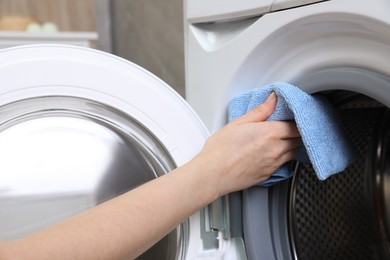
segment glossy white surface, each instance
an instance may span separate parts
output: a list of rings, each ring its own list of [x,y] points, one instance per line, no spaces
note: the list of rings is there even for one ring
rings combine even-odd
[[[387,86],[387,79],[390,75],[390,53],[390,18],[389,14],[390,2],[382,0],[368,2],[363,0],[333,0],[267,14],[259,18],[253,18],[214,24],[188,24],[187,31],[186,62],[186,85],[187,100],[204,121],[210,131],[214,132],[226,123],[226,110],[228,102],[232,97],[248,89],[265,85],[275,81],[286,81],[298,84],[310,92],[338,88],[353,89],[373,97],[386,104],[390,98],[390,91],[382,91],[383,84]],[[367,87],[368,82],[374,78],[376,83]],[[208,101],[204,102],[205,95]]]
[[[243,0],[188,0],[186,10],[187,10],[186,17],[191,23],[211,22],[228,20],[241,19],[248,17],[260,16],[273,11],[301,6],[315,3],[324,0]]]

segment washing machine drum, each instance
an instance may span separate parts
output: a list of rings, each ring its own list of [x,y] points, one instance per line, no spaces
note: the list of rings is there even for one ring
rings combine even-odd
[[[294,166],[295,176],[288,182],[276,185],[265,192],[265,188],[255,187],[244,192],[244,215],[245,219],[244,228],[249,259],[334,260],[345,259],[355,260],[360,259],[390,259],[390,181],[389,165],[390,159],[389,143],[390,131],[390,109],[375,100],[361,94],[348,91],[327,91],[324,95],[333,103],[338,110],[348,137],[355,148],[358,158],[343,172],[332,176],[324,181],[319,181],[315,174],[311,164],[298,163]],[[263,202],[259,202],[259,198],[263,198]],[[264,210],[264,204],[269,206]]]
[[[317,180],[311,166],[307,164],[298,164],[296,170],[296,174],[291,184],[289,210],[292,245],[295,253],[300,259],[388,259],[390,255],[389,246],[390,218],[390,187],[388,167],[389,161],[390,114],[388,108],[373,100],[358,94],[350,94],[345,96],[335,104],[338,108],[348,134],[351,141],[354,145],[358,155],[358,159],[342,173],[334,176],[323,182]]]
[[[50,45],[33,45],[0,50],[0,57],[0,196],[0,241],[17,239],[92,207],[166,173],[189,160],[199,151],[207,135],[205,128],[196,115],[179,95],[158,78],[132,63],[118,57],[91,49],[72,46]],[[189,225],[188,219],[138,259],[183,259],[188,245]]]

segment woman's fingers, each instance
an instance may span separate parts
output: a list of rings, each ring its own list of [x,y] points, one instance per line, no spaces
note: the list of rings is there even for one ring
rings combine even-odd
[[[296,138],[283,139],[281,143],[282,149],[283,150],[286,152],[288,152],[292,150],[294,150],[298,148],[302,145],[302,139],[298,137]]]
[[[277,102],[277,95],[273,92],[269,96],[266,101],[244,115],[238,118],[231,123],[235,124],[254,123],[259,122],[263,122],[267,120],[275,110]],[[294,121],[284,121],[285,123],[281,123],[278,121],[269,121],[270,125],[271,131],[276,131],[284,138],[293,138],[301,136],[299,132]]]
[[[272,93],[267,99],[265,102],[258,106],[244,115],[240,117],[233,121],[234,122],[239,124],[243,123],[258,122],[265,121],[274,111],[276,107],[277,99],[276,93]]]
[[[295,121],[267,121],[262,123],[262,124],[266,124],[269,129],[277,136],[278,136],[282,139],[296,138],[301,136],[297,127]]]
[[[272,165],[276,165],[278,167],[285,163],[286,162],[293,159],[297,154],[301,145],[302,145],[302,142],[301,138],[291,138],[287,139],[275,139],[274,141],[270,141],[267,148],[263,150],[264,157],[268,154],[268,161],[269,159]]]

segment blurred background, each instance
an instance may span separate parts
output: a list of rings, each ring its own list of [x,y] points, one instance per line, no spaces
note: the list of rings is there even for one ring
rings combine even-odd
[[[166,82],[180,94],[185,96],[184,75],[184,43],[183,20],[183,5],[182,0],[52,0],[0,0],[0,48],[24,44],[37,43],[60,43],[80,45],[99,49],[115,54],[131,61],[143,67],[159,77]]]

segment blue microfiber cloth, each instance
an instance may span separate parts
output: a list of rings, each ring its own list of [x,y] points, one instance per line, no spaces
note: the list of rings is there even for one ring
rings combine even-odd
[[[324,98],[318,95],[310,95],[290,84],[282,82],[278,82],[261,88],[256,88],[248,91],[236,97],[230,101],[228,108],[228,118],[229,122],[243,115],[265,101],[269,95],[273,92],[279,97],[275,111],[267,120],[295,120],[298,129],[301,135],[304,147],[303,146],[299,154],[295,159],[304,162],[311,162],[317,176],[320,180],[324,180],[328,177],[344,170],[355,158],[355,153],[345,137],[341,126],[341,122],[334,107]],[[274,173],[270,178],[259,184],[261,186],[270,186],[278,182],[291,177],[292,171],[289,164],[285,164]]]

